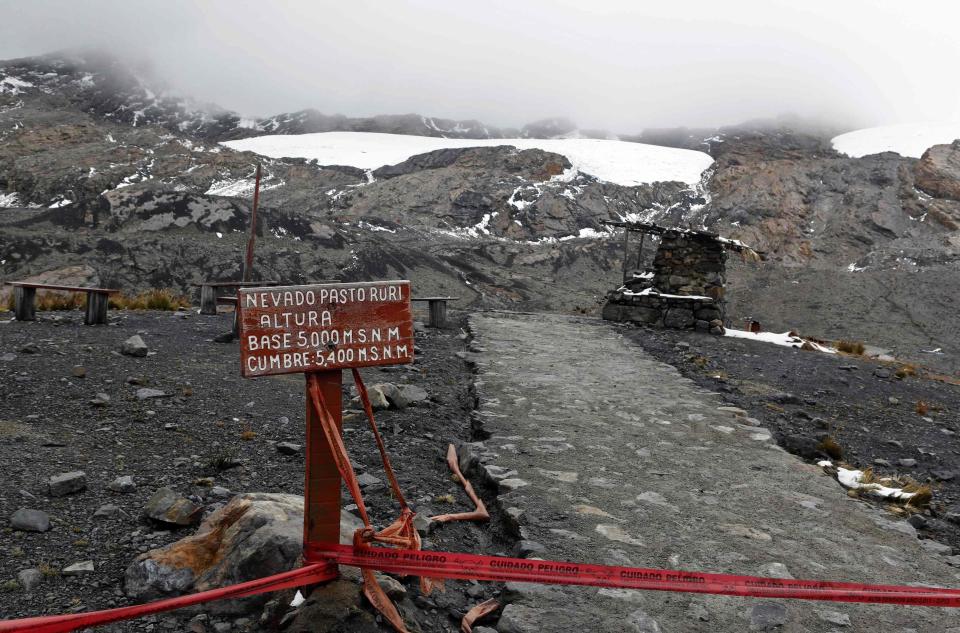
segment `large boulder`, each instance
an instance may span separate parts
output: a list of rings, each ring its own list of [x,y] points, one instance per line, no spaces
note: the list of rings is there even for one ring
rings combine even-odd
[[[47,271],[23,278],[21,281],[33,283],[58,285],[77,286],[98,286],[100,282],[99,277],[95,269],[87,265],[74,265]]]
[[[201,591],[252,580],[292,569],[300,565],[303,533],[303,498],[297,495],[274,493],[247,493],[235,497],[226,505],[204,520],[195,534],[162,548],[150,551],[138,557],[127,569],[125,575],[125,592],[132,598],[142,601],[188,592]],[[245,599],[213,602],[207,608],[218,613],[240,613],[260,606],[270,596],[264,595]],[[341,515],[341,543],[351,543],[354,530],[363,526],[360,520],[344,511]]]
[[[942,198],[956,201],[960,201],[960,140],[956,140],[951,144],[935,145],[926,150],[914,169],[916,187],[936,198]]]

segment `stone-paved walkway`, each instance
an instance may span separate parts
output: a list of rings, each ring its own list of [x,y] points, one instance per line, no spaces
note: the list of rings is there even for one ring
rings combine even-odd
[[[492,436],[477,448],[489,474],[502,478],[500,500],[514,515],[522,510],[524,549],[541,558],[746,574],[878,583],[960,585],[960,575],[937,555],[924,551],[909,525],[846,495],[834,480],[778,448],[766,430],[752,426],[742,412],[724,410],[719,397],[697,387],[669,366],[653,360],[619,333],[618,327],[597,320],[558,316],[487,313],[471,318],[478,369],[479,418]],[[843,604],[510,584],[506,593],[513,603],[506,607],[497,629],[502,633],[545,631],[737,632],[744,631],[824,632],[831,631],[960,633],[960,611],[911,607]]]

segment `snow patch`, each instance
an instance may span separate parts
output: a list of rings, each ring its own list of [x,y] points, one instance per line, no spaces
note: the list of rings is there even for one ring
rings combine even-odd
[[[225,146],[241,151],[251,151],[274,158],[295,157],[317,160],[322,165],[347,165],[369,170],[402,162],[415,155],[446,148],[488,147],[509,145],[522,149],[540,149],[566,156],[573,166],[555,179],[573,178],[577,172],[584,172],[606,181],[625,186],[662,181],[680,181],[693,186],[700,182],[701,175],[714,161],[704,152],[620,141],[595,139],[456,139],[364,132],[327,132],[295,135],[270,135],[224,142]]]
[[[0,94],[5,93],[15,95],[20,94],[21,89],[35,87],[34,84],[16,77],[8,76],[1,80],[0,81]]]
[[[833,148],[839,152],[855,158],[888,151],[896,152],[902,156],[920,158],[925,150],[936,144],[948,144],[960,138],[960,121],[945,122],[909,123],[861,129],[836,136],[831,141]]]
[[[17,192],[12,192],[4,194],[0,193],[0,208],[9,207],[18,207],[20,204],[20,200]]]
[[[206,195],[231,197],[252,198],[256,184],[255,178],[241,178],[239,179],[225,179],[214,181],[204,193]],[[260,189],[261,193],[284,185],[285,181],[279,180],[269,183],[270,177],[262,178]]]
[[[68,205],[72,204],[72,201],[67,199],[62,196],[56,196],[51,202],[48,206],[48,208],[53,209],[61,208]]]
[[[696,295],[679,295],[663,293],[660,292],[654,288],[647,288],[638,292],[632,291],[623,286],[617,290],[625,296],[631,297],[644,296],[655,296],[670,299],[676,299],[697,300],[712,301],[712,298],[706,296]]]
[[[522,211],[536,202],[541,194],[540,189],[534,185],[533,187],[537,190],[537,196],[532,200],[525,200],[518,197],[521,191],[529,185],[522,185],[515,188],[508,200],[508,204],[518,210]]]
[[[864,472],[859,470],[836,467],[828,460],[821,460],[817,465],[825,469],[835,469],[837,480],[844,488],[863,491],[874,496],[891,499],[906,500],[914,497],[916,493],[906,492],[900,487],[887,486],[882,482],[891,483],[896,483],[892,478],[885,478],[869,483],[864,483]]]
[[[757,333],[729,328],[725,328],[725,336],[759,341],[787,347],[801,348],[805,342],[817,351],[834,354],[836,351],[812,341],[807,340],[789,333],[757,332]]]
[[[381,226],[377,225],[364,221],[360,221],[357,227],[375,232],[387,232],[393,234],[397,232],[396,230]]]
[[[579,230],[578,237],[583,238],[605,238],[610,236],[611,231],[607,230],[601,231],[591,228],[587,227],[588,228],[582,228]]]

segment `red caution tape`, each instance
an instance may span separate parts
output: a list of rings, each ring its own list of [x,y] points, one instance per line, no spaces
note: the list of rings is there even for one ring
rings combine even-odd
[[[807,580],[784,579],[647,568],[639,568],[487,556],[457,553],[391,549],[325,544],[309,546],[305,554],[310,561],[333,560],[340,564],[377,569],[388,573],[427,576],[438,578],[489,581],[516,581],[546,584],[579,585],[628,589],[773,598],[785,598],[843,602],[879,603],[939,607],[960,607],[960,589],[883,585]]]
[[[38,617],[18,620],[0,621],[0,633],[62,633],[221,599],[238,598],[331,580],[327,561],[401,575],[413,575],[450,579],[591,586],[612,588],[768,598],[890,604],[936,607],[960,607],[960,589],[884,585],[808,580],[783,579],[648,568],[625,567],[415,550],[406,550],[332,544],[310,544],[304,554],[312,564],[300,569],[228,587],[140,605],[87,613]]]
[[[222,599],[251,597],[258,594],[329,581],[336,577],[335,567],[332,574],[329,564],[310,564],[302,568],[256,580],[207,591],[149,603],[113,609],[75,614],[33,617],[24,619],[0,621],[0,633],[63,633],[124,620],[128,620],[152,614]]]

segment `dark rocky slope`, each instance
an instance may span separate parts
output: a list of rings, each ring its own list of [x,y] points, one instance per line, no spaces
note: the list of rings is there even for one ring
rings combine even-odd
[[[91,267],[98,279],[134,289],[161,284],[188,291],[190,281],[239,273],[256,161],[263,160],[265,172],[257,266],[263,276],[296,282],[335,277],[351,280],[393,276],[412,278],[421,292],[444,292],[464,297],[463,302],[551,310],[593,310],[604,293],[620,282],[619,237],[597,237],[601,220],[635,215],[666,224],[705,227],[743,240],[767,254],[765,263],[731,266],[727,315],[734,326],[749,316],[771,329],[793,329],[824,338],[856,338],[953,372],[960,366],[960,346],[955,337],[960,239],[960,146],[935,146],[920,161],[888,153],[856,159],[835,153],[828,140],[835,131],[794,121],[765,121],[715,130],[654,130],[635,139],[707,151],[717,160],[696,192],[677,182],[623,188],[570,170],[566,157],[538,150],[519,151],[509,146],[437,151],[367,173],[355,168],[288,159],[266,159],[217,145],[211,140],[244,134],[237,115],[166,96],[112,59],[61,55],[0,63],[0,205],[14,208],[0,211],[0,279],[9,280],[74,265]],[[336,129],[426,133],[402,121],[430,125],[423,117],[380,117],[375,124],[313,114],[270,131],[294,132]],[[519,134],[530,136],[576,133],[570,122],[552,118],[527,126]],[[443,122],[433,134],[451,134],[458,122]],[[922,354],[940,347],[943,354]]]

